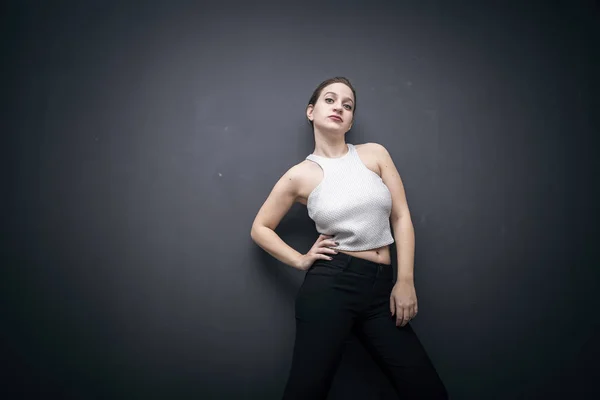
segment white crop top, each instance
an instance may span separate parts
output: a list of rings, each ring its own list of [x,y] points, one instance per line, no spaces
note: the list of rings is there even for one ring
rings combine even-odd
[[[358,155],[354,145],[347,143],[348,151],[344,156],[337,158],[329,158],[310,154],[305,158],[316,163],[322,168],[324,176],[321,181],[308,197],[307,202],[308,215],[315,223],[316,229],[320,234],[333,235],[332,239],[338,242],[340,246],[332,247],[338,250],[361,251],[377,248],[393,243],[394,239],[391,234],[389,217],[391,212],[392,202],[391,194],[381,178],[364,164]]]

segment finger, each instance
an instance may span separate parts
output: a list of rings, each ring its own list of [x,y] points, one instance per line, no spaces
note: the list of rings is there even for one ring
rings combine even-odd
[[[332,249],[328,247],[318,247],[316,250],[315,248],[315,252],[323,254],[336,254],[339,252],[334,249]]]
[[[327,243],[321,242],[316,248],[316,250],[323,252],[327,252],[331,253],[333,250],[333,252],[337,252],[338,251],[334,248],[332,247],[336,247],[328,244],[330,243]]]
[[[325,239],[319,243],[320,246],[327,247],[335,247],[339,245],[339,243],[333,240],[329,239]]]
[[[404,316],[402,324],[402,326],[405,326],[411,320],[412,316],[410,308],[406,307],[403,314]]]
[[[396,326],[401,326],[404,319],[404,312],[402,307],[398,304],[396,304]]]
[[[407,306],[409,307],[405,307],[405,320],[411,320],[414,316],[414,310],[412,306]]]
[[[393,297],[391,295],[390,297],[390,308],[391,316],[394,316],[395,306],[395,302]]]
[[[332,258],[326,254],[320,253],[318,247],[317,249],[313,249],[310,253],[311,257],[313,258],[313,262],[320,259],[321,260],[331,260]]]

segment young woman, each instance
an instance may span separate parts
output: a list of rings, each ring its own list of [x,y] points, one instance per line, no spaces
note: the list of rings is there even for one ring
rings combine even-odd
[[[401,399],[447,399],[446,390],[423,347],[409,324],[418,312],[417,301],[413,279],[414,231],[401,178],[385,146],[374,143],[352,145],[345,142],[345,135],[351,128],[356,110],[356,92],[347,78],[337,77],[323,82],[316,88],[307,106],[306,115],[314,129],[315,149],[306,159],[290,168],[277,182],[256,216],[252,226],[251,237],[262,248],[278,260],[302,271],[307,271],[295,302],[296,333],[292,363],[283,398],[309,400],[325,399],[342,354],[345,341],[350,333],[356,334],[389,379]],[[304,255],[286,244],[274,231],[295,201],[304,204],[320,235],[310,250]],[[393,273],[389,247],[395,240],[397,248],[397,280],[393,282]]]

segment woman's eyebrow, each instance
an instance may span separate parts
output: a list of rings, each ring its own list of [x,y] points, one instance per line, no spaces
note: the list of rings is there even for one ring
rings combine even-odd
[[[354,101],[351,98],[347,97],[343,100],[348,100],[352,102]],[[327,92],[324,94],[328,94],[330,93],[336,96],[338,95],[334,92]]]

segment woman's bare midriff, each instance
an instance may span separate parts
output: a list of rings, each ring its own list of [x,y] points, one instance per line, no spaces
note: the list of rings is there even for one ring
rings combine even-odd
[[[389,246],[385,246],[380,248],[369,250],[352,252],[354,251],[339,250],[340,253],[348,254],[352,256],[374,262],[380,264],[391,264],[390,250]]]

